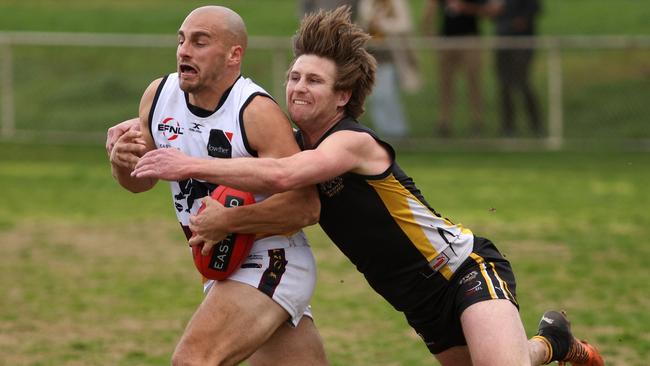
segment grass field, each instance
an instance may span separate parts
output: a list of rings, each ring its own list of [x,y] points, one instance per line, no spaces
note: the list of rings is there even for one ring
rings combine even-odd
[[[3,194],[0,209],[0,366],[74,366],[101,365],[142,366],[168,364],[173,347],[202,295],[199,281],[172,210],[165,183],[140,196],[127,193],[114,182],[101,144],[62,145],[53,139],[19,145],[0,140],[0,185]],[[413,176],[430,203],[446,216],[493,240],[513,263],[517,277],[521,314],[529,335],[534,334],[540,314],[549,308],[566,308],[574,322],[575,333],[598,344],[610,366],[647,366],[650,359],[650,275],[646,261],[649,256],[650,156],[647,152],[626,152],[607,148],[582,151],[512,153],[483,151],[464,152],[458,146],[452,151],[400,153],[401,165]],[[174,44],[168,49],[144,49],[20,46],[13,49],[17,127],[71,131],[102,131],[113,122],[134,115],[143,89],[153,78],[174,69]],[[373,292],[344,256],[333,246],[316,225],[307,229],[319,266],[319,279],[312,306],[332,365],[420,366],[437,364],[403,318]],[[606,140],[612,137],[650,137],[647,115],[650,55],[646,49],[619,52],[577,51],[564,54],[566,135]],[[0,5],[0,30],[173,34],[188,11],[207,2],[163,0],[1,0]],[[540,32],[546,35],[649,34],[650,8],[645,0],[545,0]],[[221,0],[244,15],[252,35],[290,36],[298,23],[295,0]],[[436,89],[433,64],[426,64],[422,75],[429,81],[421,93],[405,97],[415,135],[430,135]],[[250,54],[244,71],[268,86],[268,52]],[[536,81],[545,99],[545,63],[536,63]],[[486,93],[488,118],[496,118],[494,93]],[[489,75],[484,88],[491,91],[495,84]],[[421,9],[422,0],[413,0],[413,9]]]
[[[0,365],[166,365],[177,338],[201,297],[200,284],[169,204],[166,184],[160,184],[155,190],[138,196],[125,192],[112,180],[102,146],[12,145],[0,144],[0,181],[4,190],[0,213]],[[529,335],[533,334],[540,314],[550,308],[565,308],[573,318],[576,335],[587,337],[601,347],[609,365],[644,366],[650,357],[649,275],[646,262],[650,252],[647,208],[650,156],[646,153],[601,152],[597,153],[468,153],[404,154],[399,158],[437,210],[495,241],[515,266],[523,318]],[[313,305],[332,365],[436,365],[404,319],[368,288],[359,274],[315,226],[307,229],[319,263],[319,279]]]

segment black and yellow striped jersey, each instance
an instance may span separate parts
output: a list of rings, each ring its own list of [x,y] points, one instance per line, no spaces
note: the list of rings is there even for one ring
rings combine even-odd
[[[412,179],[404,173],[395,160],[395,151],[389,144],[383,141],[370,129],[349,118],[344,118],[328,131],[319,142],[338,131],[351,130],[369,134],[389,152],[393,161],[388,169],[381,174],[372,176],[360,175],[349,172],[318,185],[321,204],[320,225],[329,237],[366,277],[371,286],[397,308],[410,307],[408,288],[412,283],[411,276],[421,276],[421,269],[427,266],[447,281],[472,252],[474,236],[470,230],[454,223],[438,214],[426,201]],[[302,143],[300,132],[297,139]]]

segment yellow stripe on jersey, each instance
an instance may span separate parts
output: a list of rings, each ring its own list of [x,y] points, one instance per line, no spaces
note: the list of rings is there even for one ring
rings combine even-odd
[[[392,175],[380,180],[367,180],[368,184],[373,187],[397,224],[424,257],[430,263],[440,255],[442,251],[449,246],[439,234],[438,227],[456,235],[471,233],[470,231],[454,224],[443,218],[437,216],[425,205],[421,202]],[[446,278],[450,279],[454,271],[461,261],[455,260],[452,267],[448,263],[437,270]]]

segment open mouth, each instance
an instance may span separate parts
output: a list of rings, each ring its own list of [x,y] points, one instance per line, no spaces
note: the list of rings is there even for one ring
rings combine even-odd
[[[179,66],[179,70],[182,75],[194,75],[198,74],[198,70],[194,67],[190,65],[186,64],[182,64]]]

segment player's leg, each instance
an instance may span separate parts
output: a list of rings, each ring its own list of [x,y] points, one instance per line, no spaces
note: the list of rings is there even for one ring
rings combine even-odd
[[[435,356],[439,363],[443,366],[472,366],[472,360],[467,346],[456,346],[442,352],[435,355]]]
[[[456,302],[463,334],[474,366],[501,365],[530,365],[527,337],[518,312],[518,307],[516,299],[516,281],[510,264],[501,254],[491,241],[484,238],[475,237],[473,250],[463,268],[454,281],[457,285]]]
[[[509,300],[501,299],[495,299],[476,303],[468,307],[461,315],[461,322],[472,360],[473,366],[522,365],[530,365],[527,337],[517,309]]]
[[[239,269],[231,275],[228,281],[215,282],[191,321],[176,350],[174,357],[181,365],[226,365],[235,364],[250,356],[260,347],[287,321],[298,327],[302,317],[308,310],[316,279],[315,260],[302,232],[292,235],[290,241],[293,246],[282,248],[264,249],[278,245],[276,239],[272,237],[259,240]],[[320,343],[320,338],[312,336],[309,341],[313,343]],[[297,348],[295,352],[308,352]],[[308,326],[300,329],[307,330]]]
[[[189,322],[175,350],[172,360],[172,365],[235,365],[247,358],[275,332],[277,328],[289,319],[288,313],[269,297],[255,288],[240,282],[227,280],[216,283],[209,291],[207,295]]]
[[[262,347],[255,352],[248,360],[251,366],[274,366],[280,364],[287,366],[300,366],[304,365],[323,366],[328,364],[320,335],[314,324],[313,320],[308,316],[303,316],[297,327],[293,327],[288,323],[281,325]]]

